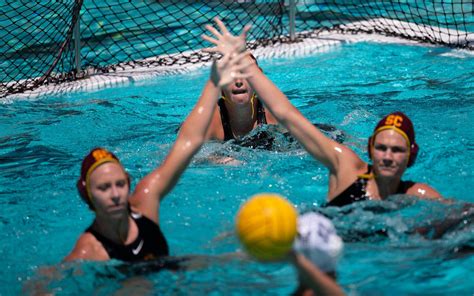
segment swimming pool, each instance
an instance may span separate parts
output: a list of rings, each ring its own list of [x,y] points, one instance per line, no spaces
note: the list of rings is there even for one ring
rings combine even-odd
[[[400,109],[407,113],[414,122],[421,151],[417,163],[407,173],[407,178],[431,184],[444,195],[458,201],[449,206],[403,199],[356,204],[345,210],[325,209],[326,213],[333,218],[339,231],[347,238],[344,255],[338,269],[339,281],[346,292],[363,295],[438,294],[470,295],[474,289],[474,283],[469,280],[473,264],[474,233],[472,223],[460,224],[441,239],[429,240],[406,233],[416,225],[426,225],[429,221],[451,215],[462,201],[474,202],[473,190],[474,138],[472,133],[474,102],[474,57],[469,53],[442,48],[391,44],[353,43],[334,47],[326,52],[303,58],[262,60],[261,65],[267,74],[311,121],[332,124],[350,136],[345,141],[361,155],[365,155],[366,140],[377,120],[386,113]],[[123,87],[110,88],[88,93],[76,93],[22,100],[1,104],[0,159],[1,228],[0,247],[0,295],[20,294],[28,280],[38,280],[37,267],[57,264],[71,249],[80,233],[91,223],[92,215],[74,190],[81,159],[93,146],[106,146],[119,156],[134,180],[140,179],[163,159],[175,138],[175,131],[195,103],[208,74],[206,70],[174,76],[165,76]],[[265,191],[277,192],[286,196],[302,210],[321,207],[325,200],[327,171],[302,150],[296,148],[281,152],[234,147],[230,144],[210,143],[204,146],[175,188],[162,203],[161,223],[173,256],[201,255],[193,270],[184,272],[160,271],[145,271],[116,262],[75,264],[64,267],[51,287],[58,294],[108,294],[115,292],[138,293],[138,286],[155,294],[288,294],[295,288],[296,280],[293,269],[287,264],[262,264],[218,255],[234,252],[241,247],[232,233],[234,216],[241,203],[254,193]],[[227,153],[243,163],[235,166],[213,164],[208,157],[213,153]],[[377,235],[381,229],[388,235]]]

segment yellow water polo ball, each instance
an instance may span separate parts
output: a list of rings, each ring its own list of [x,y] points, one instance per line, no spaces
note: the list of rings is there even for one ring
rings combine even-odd
[[[263,261],[273,261],[281,259],[290,251],[297,232],[297,212],[293,204],[280,195],[269,193],[253,195],[249,200],[242,205],[236,217],[236,228],[237,236],[247,252],[256,259]]]

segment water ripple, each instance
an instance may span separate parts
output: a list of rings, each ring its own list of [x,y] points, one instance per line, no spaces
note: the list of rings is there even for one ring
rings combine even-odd
[[[25,178],[29,177],[34,174],[42,173],[39,167],[44,167],[53,166],[58,169],[70,167],[71,159],[75,159],[72,155],[62,150],[42,145],[36,145],[32,146],[25,146],[0,155],[0,162],[1,176],[12,179]]]

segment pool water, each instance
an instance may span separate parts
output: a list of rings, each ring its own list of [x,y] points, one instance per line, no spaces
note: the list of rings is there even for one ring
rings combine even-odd
[[[241,248],[233,232],[234,216],[242,202],[255,193],[266,191],[284,194],[301,210],[318,209],[332,218],[339,232],[346,240],[344,253],[338,268],[338,280],[346,292],[353,295],[403,295],[428,294],[472,295],[474,283],[469,279],[474,267],[474,234],[471,214],[461,212],[464,203],[473,201],[474,136],[472,132],[474,109],[474,58],[472,54],[443,48],[389,44],[355,43],[343,45],[309,57],[259,61],[265,72],[288,96],[296,107],[313,122],[331,124],[346,134],[345,143],[366,159],[366,140],[378,119],[394,110],[405,111],[414,122],[420,151],[417,163],[407,171],[406,178],[430,184],[455,203],[448,205],[414,200],[406,196],[396,197],[384,202],[361,202],[342,209],[320,208],[325,202],[327,187],[327,170],[299,147],[270,151],[236,146],[231,143],[208,142],[195,158],[174,189],[162,202],[160,223],[169,243],[172,257],[195,255],[187,271],[159,270],[157,262],[136,266],[115,262],[59,265],[60,260],[69,253],[81,232],[92,222],[93,216],[74,189],[82,158],[94,146],[104,146],[116,153],[130,173],[133,185],[162,161],[176,137],[175,131],[194,105],[208,76],[208,69],[186,74],[160,77],[123,87],[109,88],[89,93],[72,93],[0,104],[0,199],[1,205],[0,270],[0,295],[24,294],[38,289],[45,277],[39,270],[45,266],[56,266],[57,271],[48,288],[59,294],[88,294],[107,295],[117,292],[132,294],[202,294],[283,295],[291,293],[296,285],[295,270],[287,263],[261,264],[232,255]],[[427,239],[410,231],[439,219],[457,219],[461,220],[440,239]],[[239,160],[239,165],[219,165],[210,160],[214,154],[225,154]]]

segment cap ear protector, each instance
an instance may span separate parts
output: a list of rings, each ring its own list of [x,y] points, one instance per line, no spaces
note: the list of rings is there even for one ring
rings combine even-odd
[[[102,164],[107,162],[111,162],[116,163],[122,166],[118,158],[112,153],[103,148],[95,148],[85,157],[82,163],[81,170],[81,175],[79,179],[76,184],[76,187],[83,201],[86,202],[91,210],[94,210],[94,208],[91,201],[92,197],[90,190],[88,186],[90,176],[95,169]],[[129,188],[130,189],[131,180],[129,174],[124,170],[126,176]]]
[[[407,143],[409,150],[409,157],[407,167],[411,167],[415,162],[419,149],[418,145],[415,141],[415,135],[413,125],[410,119],[403,113],[398,111],[390,114],[384,117],[377,125],[374,131],[373,135],[368,138],[368,154],[370,159],[372,159],[372,148],[374,147],[374,143],[376,135],[383,130],[392,129],[403,136]]]

